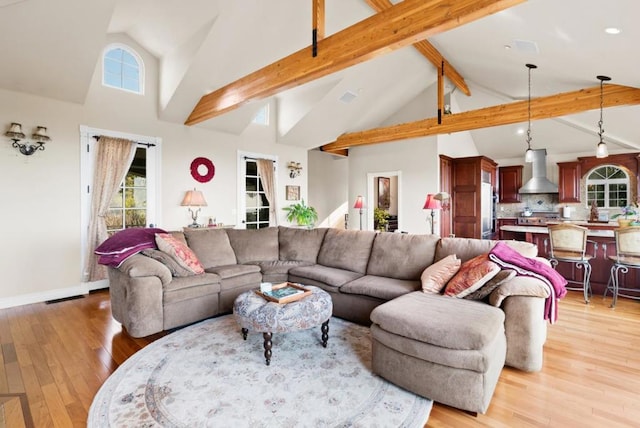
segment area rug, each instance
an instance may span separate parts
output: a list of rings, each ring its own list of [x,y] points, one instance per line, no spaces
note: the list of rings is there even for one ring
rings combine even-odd
[[[321,346],[321,328],[274,335],[271,366],[265,365],[262,333],[250,333],[245,342],[233,316],[229,315],[204,321],[166,336],[140,350],[121,365],[106,381],[96,395],[89,412],[88,427],[362,427],[423,427],[427,420],[433,403],[393,385],[371,372],[371,343],[369,329],[337,318],[331,318],[327,349]]]

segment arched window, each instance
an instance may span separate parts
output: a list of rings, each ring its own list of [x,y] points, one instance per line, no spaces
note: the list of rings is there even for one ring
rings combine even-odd
[[[587,189],[587,206],[591,205],[592,201],[596,202],[597,207],[602,208],[618,208],[628,206],[630,199],[630,182],[629,177],[626,171],[616,166],[610,165],[605,165],[596,168],[588,174],[586,183]]]
[[[104,52],[103,59],[103,85],[106,86],[140,94],[144,94],[144,65],[142,60],[136,52],[127,46],[119,44],[114,44],[107,47]]]

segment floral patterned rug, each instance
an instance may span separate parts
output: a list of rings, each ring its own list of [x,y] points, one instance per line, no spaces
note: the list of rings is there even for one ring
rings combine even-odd
[[[433,403],[393,385],[371,373],[371,343],[369,329],[337,318],[331,318],[328,347],[322,348],[320,328],[274,335],[271,365],[265,366],[262,333],[250,333],[245,342],[233,315],[228,315],[201,322],[168,335],[142,349],[127,360],[108,378],[95,397],[89,413],[88,427],[353,427],[424,427]]]

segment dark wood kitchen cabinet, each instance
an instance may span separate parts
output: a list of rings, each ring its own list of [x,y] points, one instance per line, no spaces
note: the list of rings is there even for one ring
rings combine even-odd
[[[453,230],[456,237],[483,238],[483,220],[488,234],[492,231],[491,223],[491,214],[493,207],[493,190],[496,184],[497,164],[489,158],[483,156],[451,158],[451,172]]]
[[[576,203],[581,202],[580,194],[581,170],[581,163],[577,161],[571,162],[562,162],[558,163],[559,171],[559,181],[558,185],[559,189],[559,203]]]
[[[501,167],[498,170],[498,187],[499,203],[516,203],[521,201],[521,197],[518,192],[522,184],[522,177],[523,165],[517,165],[513,166]]]

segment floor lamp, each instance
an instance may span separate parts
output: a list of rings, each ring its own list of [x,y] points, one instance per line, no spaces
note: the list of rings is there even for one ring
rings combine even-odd
[[[441,205],[440,201],[436,199],[434,194],[428,194],[424,205],[423,209],[427,209],[431,210],[431,234],[434,234],[434,230],[435,210],[441,209]]]
[[[354,208],[359,210],[360,224],[360,230],[362,230],[362,222],[363,210],[364,206],[363,197],[360,195],[358,195],[354,205]]]
[[[451,209],[451,195],[446,192],[440,192],[434,196],[434,200],[435,199],[441,202],[441,206],[443,214]],[[452,218],[451,212],[449,212],[448,218],[449,220],[449,237],[454,237],[453,231]]]

